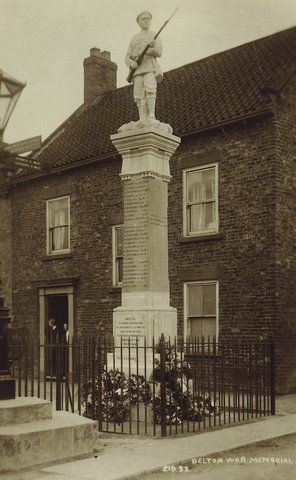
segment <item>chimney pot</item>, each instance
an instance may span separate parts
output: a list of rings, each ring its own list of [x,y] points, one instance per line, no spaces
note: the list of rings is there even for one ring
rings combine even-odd
[[[90,49],[90,54],[91,56],[95,56],[99,57],[100,55],[100,49],[95,47]]]
[[[101,54],[102,57],[107,60],[111,61],[111,57],[110,52],[106,51],[103,51]]]

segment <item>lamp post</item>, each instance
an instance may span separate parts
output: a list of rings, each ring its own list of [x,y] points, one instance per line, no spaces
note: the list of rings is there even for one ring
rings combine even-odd
[[[8,354],[7,333],[7,326],[11,318],[9,314],[9,308],[4,306],[4,298],[0,295],[0,400],[4,400],[11,399],[15,398],[15,380],[11,376],[9,370]]]
[[[3,143],[3,134],[8,122],[17,102],[20,95],[22,91],[26,84],[19,81],[15,79],[11,76],[0,69],[0,148]]]
[[[3,70],[0,70],[0,158],[9,155],[4,151],[3,134],[5,129],[19,97],[25,85],[4,72]],[[10,320],[9,308],[4,306],[4,299],[0,294],[0,400],[12,399],[15,398],[15,381],[11,376],[9,370],[8,352],[7,333],[7,326]]]

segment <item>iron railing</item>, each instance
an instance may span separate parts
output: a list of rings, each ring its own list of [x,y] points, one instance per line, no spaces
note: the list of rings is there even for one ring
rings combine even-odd
[[[275,363],[273,342],[240,342],[226,343],[194,338],[181,341],[161,339],[149,345],[142,339],[131,339],[117,346],[113,339],[93,338],[76,339],[70,343],[41,344],[31,343],[9,345],[11,372],[16,380],[17,396],[33,396],[50,400],[55,409],[71,411],[97,420],[100,431],[157,435],[174,435],[204,430],[275,414],[275,400],[274,377]]]

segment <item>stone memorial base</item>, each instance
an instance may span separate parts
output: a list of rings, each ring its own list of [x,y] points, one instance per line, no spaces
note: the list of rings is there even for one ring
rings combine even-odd
[[[164,309],[146,308],[131,308],[119,307],[113,310],[113,330],[115,349],[115,355],[109,353],[107,369],[111,369],[115,368],[122,371],[127,375],[134,374],[144,375],[148,381],[153,371],[153,360],[159,358],[157,350],[161,335],[164,334],[165,338],[173,341],[177,334],[177,312],[175,308],[169,307]]]
[[[164,309],[151,307],[141,308],[134,308],[118,307],[113,310],[113,333],[115,338],[116,346],[120,346],[122,344],[126,346],[128,345],[128,337],[135,340],[136,338],[143,343],[146,337],[146,346],[150,348],[153,344],[158,344],[162,333],[167,338],[171,337],[172,341],[177,334],[177,311],[174,307],[162,308]]]
[[[97,426],[96,422],[68,412],[52,412],[51,402],[35,398],[19,397],[13,400],[4,400],[0,402],[0,472],[20,470],[29,467],[93,454],[96,445],[97,435]]]

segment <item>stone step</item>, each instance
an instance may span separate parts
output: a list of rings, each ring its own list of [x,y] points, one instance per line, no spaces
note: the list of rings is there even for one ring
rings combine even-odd
[[[0,427],[0,472],[18,470],[28,467],[65,460],[73,459],[85,455],[90,455],[94,453],[98,436],[97,427],[97,423],[84,417],[74,414],[66,412],[52,412],[52,419],[14,425],[8,425]]]
[[[0,400],[0,427],[7,425],[21,424],[25,423],[52,419],[52,407],[50,401],[32,397],[19,397],[9,400]]]

